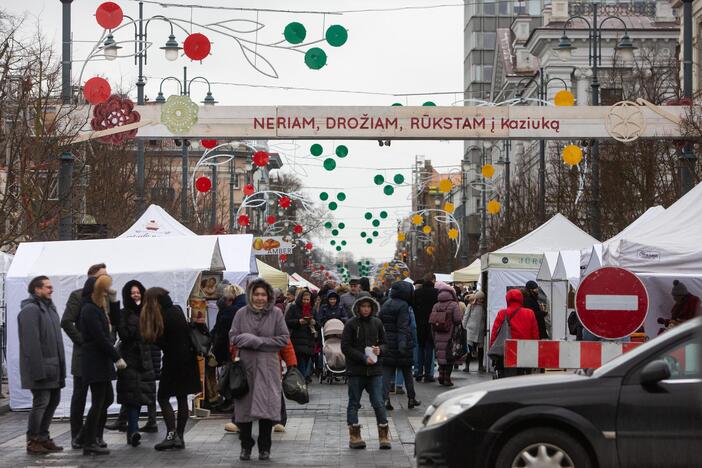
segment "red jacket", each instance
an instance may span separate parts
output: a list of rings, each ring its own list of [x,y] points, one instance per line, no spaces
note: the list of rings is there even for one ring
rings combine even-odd
[[[507,292],[506,296],[507,304],[507,308],[499,311],[497,315],[491,331],[490,346],[491,347],[496,338],[501,325],[505,319],[505,314],[509,313],[511,329],[511,339],[533,339],[538,340],[540,335],[537,322],[533,310],[522,307],[523,301],[523,295],[519,289],[512,289]]]

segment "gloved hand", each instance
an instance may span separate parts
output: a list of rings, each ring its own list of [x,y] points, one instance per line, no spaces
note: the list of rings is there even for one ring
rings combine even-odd
[[[116,366],[118,370],[123,370],[127,368],[127,363],[123,360],[125,359],[120,358],[116,363]]]
[[[110,302],[117,302],[117,291],[114,289],[110,288],[107,292],[108,296]]]

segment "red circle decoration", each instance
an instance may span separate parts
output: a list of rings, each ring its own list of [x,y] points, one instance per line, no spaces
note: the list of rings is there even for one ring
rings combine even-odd
[[[250,224],[250,220],[248,216],[248,215],[243,214],[239,216],[237,221],[238,225],[243,226],[247,226]]]
[[[320,271],[323,271],[325,269],[324,265],[320,265],[319,268]]]
[[[287,254],[280,254],[280,256],[279,257],[281,262],[286,262],[287,260]]]
[[[289,197],[285,196],[284,196],[280,198],[279,203],[280,207],[286,209],[284,208],[289,208],[291,205],[291,200]]]
[[[303,226],[299,224],[298,224],[294,226],[293,231],[296,234],[302,234],[303,230]]]
[[[305,244],[305,246],[307,250],[312,250],[313,248],[313,244],[309,242]]]
[[[123,12],[120,6],[113,2],[104,2],[98,6],[95,14],[98,24],[105,29],[113,29],[120,25],[123,19]]]
[[[275,224],[276,220],[276,217],[272,215],[271,215],[266,218],[267,225],[268,224],[270,225]]]
[[[255,165],[259,167],[263,167],[267,165],[269,161],[270,157],[268,153],[264,151],[257,151],[253,156],[253,161]]]
[[[86,81],[83,90],[85,98],[91,105],[96,105],[106,101],[111,96],[111,88],[109,83],[106,79],[99,77],[93,77]]]
[[[243,193],[247,196],[249,196],[255,193],[255,188],[252,184],[248,184],[243,187]]]
[[[211,50],[211,44],[208,38],[204,35],[200,33],[193,33],[186,38],[183,44],[183,49],[186,56],[193,60],[202,60],[208,56]]]
[[[203,193],[207,192],[212,188],[212,184],[211,180],[207,177],[202,176],[204,177],[199,177],[195,182],[195,187],[199,192]]]
[[[202,146],[207,149],[211,149],[217,146],[217,140],[213,139],[202,139],[201,142]]]

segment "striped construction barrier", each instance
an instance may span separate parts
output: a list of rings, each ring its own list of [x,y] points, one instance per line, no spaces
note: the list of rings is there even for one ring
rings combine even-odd
[[[504,363],[505,367],[516,368],[572,369],[589,368],[597,368],[618,356],[642,344],[638,342],[628,342],[624,343],[610,342],[566,341],[538,340],[511,340],[505,341],[505,354]]]

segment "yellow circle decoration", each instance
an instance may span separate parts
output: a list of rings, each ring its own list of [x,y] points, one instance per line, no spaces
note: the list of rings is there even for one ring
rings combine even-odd
[[[428,234],[430,234],[432,230],[430,226],[427,225],[422,228],[423,233]]]
[[[487,203],[487,212],[492,215],[494,215],[500,212],[501,208],[501,203],[496,200],[492,200]]]
[[[449,213],[453,213],[455,209],[455,205],[453,203],[449,202],[446,202],[444,206],[444,210]]]
[[[453,183],[448,179],[444,179],[439,182],[439,186],[438,188],[440,193],[448,193],[451,191],[453,187]]]
[[[417,214],[416,214],[412,216],[411,220],[412,224],[416,225],[420,225],[423,223],[423,219],[421,215]]]
[[[406,239],[406,234],[403,232],[399,232],[397,238],[398,241],[401,242],[405,241]]]
[[[433,256],[435,250],[433,246],[427,246],[425,250],[427,254]]]
[[[578,164],[582,161],[583,157],[583,153],[581,148],[575,145],[568,145],[563,149],[562,156],[564,162],[568,165],[572,167]]]
[[[448,231],[448,236],[450,239],[455,240],[458,238],[459,232],[457,229],[453,228]]]
[[[495,172],[494,166],[493,165],[488,163],[483,166],[481,172],[483,176],[484,177],[489,179],[493,177]]]
[[[556,93],[554,97],[554,104],[557,106],[573,106],[575,102],[575,97],[570,91],[566,90],[561,90]]]

